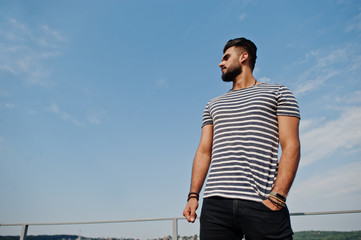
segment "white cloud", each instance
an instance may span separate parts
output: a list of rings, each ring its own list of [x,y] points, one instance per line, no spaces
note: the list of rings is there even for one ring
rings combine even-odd
[[[305,121],[308,126],[303,133],[302,131],[301,133],[302,155],[301,166],[305,166],[331,155],[337,151],[343,150],[350,151],[354,150],[353,148],[361,148],[361,107],[354,107],[345,110],[339,118],[334,120],[320,122],[320,119],[316,120],[318,121],[317,127],[309,129],[313,123],[312,120]]]
[[[156,81],[156,86],[160,88],[164,88],[168,87],[168,80],[164,78],[161,78]]]
[[[345,31],[348,32],[357,31],[357,32],[361,31],[361,13],[360,13],[352,19],[347,25]]]
[[[294,91],[294,95],[299,95],[319,88],[328,81],[333,78],[341,74],[346,70],[339,65],[342,63],[349,62],[348,68],[351,68],[351,65],[354,65],[352,59],[355,58],[354,54],[350,54],[351,50],[351,46],[347,46],[342,49],[327,50],[325,55],[322,50],[313,50],[305,55],[305,59],[295,64],[310,64],[312,67],[307,68],[304,72],[298,79],[299,84]]]
[[[253,0],[240,0],[242,1],[237,1],[238,3],[240,8],[243,9],[247,7],[250,3],[253,3],[254,5],[255,1]]]
[[[93,109],[91,110],[90,110],[87,116],[88,116],[87,119],[88,123],[93,124],[97,124],[95,125],[101,124],[101,119],[104,117],[105,113],[103,110],[97,109]]]
[[[239,21],[240,21],[244,20],[247,15],[246,14],[242,14],[238,16]]]
[[[12,103],[0,103],[0,109],[3,108],[12,109],[16,106]]]
[[[303,78],[308,79],[310,80],[306,80],[301,84],[297,86],[294,92],[295,95],[297,96],[304,93],[311,91],[318,88],[323,85],[326,81],[335,76],[340,72],[338,72],[333,70],[329,70],[331,71],[320,73],[316,77],[312,79],[309,79],[310,77],[305,75],[310,75],[312,75],[308,72],[304,75],[306,76]]]
[[[324,56],[318,56],[317,61],[316,67],[320,68],[321,67],[328,67],[333,64],[339,62],[343,62],[341,61],[347,60],[348,55],[347,53],[347,49],[336,49],[336,50],[329,52],[328,55]],[[317,54],[316,55],[317,57]]]
[[[343,107],[346,103],[347,106],[357,105],[361,104],[361,90],[357,90],[348,94],[344,94],[335,98],[335,102],[341,104],[342,104]]]
[[[265,82],[266,83],[271,82],[271,79],[266,77],[263,77],[259,78],[260,83],[261,82]]]
[[[100,120],[98,118],[94,116],[92,116],[88,117],[88,119],[89,123],[96,124],[100,124]]]
[[[50,37],[55,39],[57,41],[66,41],[65,37],[58,31],[50,28],[49,26],[45,25],[44,24],[41,28],[46,35],[50,36]]]
[[[83,126],[84,124],[79,121],[70,114],[67,112],[60,109],[56,103],[52,103],[49,109],[50,109],[51,112],[57,115],[62,119],[67,122],[70,122],[78,126]]]
[[[10,74],[16,76],[19,80],[24,81],[30,84],[50,87],[54,85],[53,81],[49,80],[50,72],[51,72],[46,62],[46,60],[57,57],[62,54],[61,48],[66,40],[59,31],[54,30],[47,26],[43,26],[39,28],[34,28],[21,23],[14,19],[11,19],[0,23],[0,72]]]
[[[78,126],[84,127],[89,124],[97,124],[97,125],[101,123],[101,118],[104,114],[104,112],[100,110],[91,110],[86,116],[82,118],[84,120],[79,120],[72,114],[60,108],[56,103],[52,103],[49,108],[49,111],[60,117],[63,121],[69,122]]]
[[[36,114],[38,112],[34,110],[28,110],[27,113],[30,114]]]
[[[3,148],[4,140],[0,135],[0,153],[2,151],[4,147]]]
[[[352,72],[356,72],[356,71],[361,69],[361,56],[357,56],[352,59],[352,64],[350,66],[350,71]]]
[[[361,189],[361,181],[359,181],[359,175],[361,171],[361,162],[355,162],[343,166],[336,169],[333,169],[325,173],[315,175],[302,182],[297,184],[297,187],[293,187],[292,198],[293,198],[300,202],[312,199],[312,202],[320,202],[316,200],[323,199],[328,199],[336,197],[343,197],[346,195],[350,195],[360,193]]]
[[[320,126],[325,120],[325,118],[320,118],[316,119],[301,119],[300,124],[300,132],[303,133],[310,130],[314,129]]]

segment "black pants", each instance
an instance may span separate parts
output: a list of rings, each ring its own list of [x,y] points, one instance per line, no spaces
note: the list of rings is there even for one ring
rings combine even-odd
[[[241,240],[245,236],[246,240],[292,240],[293,233],[291,228],[290,217],[287,207],[277,211],[273,211],[271,210],[261,202],[229,199],[217,197],[204,198],[200,220],[200,240]]]

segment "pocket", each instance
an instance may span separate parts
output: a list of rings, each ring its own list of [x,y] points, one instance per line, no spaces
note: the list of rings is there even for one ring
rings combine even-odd
[[[271,209],[262,202],[259,202],[259,203],[262,207],[264,209],[271,212],[280,212],[285,208],[282,207],[281,209],[277,210],[273,210]]]

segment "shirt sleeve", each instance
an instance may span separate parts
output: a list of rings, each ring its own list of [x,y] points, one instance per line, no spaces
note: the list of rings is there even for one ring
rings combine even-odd
[[[300,113],[298,103],[294,95],[287,87],[283,86],[281,86],[278,91],[278,95],[277,112],[277,116],[290,116],[300,118]]]
[[[203,112],[202,125],[203,128],[206,125],[213,124],[213,120],[211,116],[211,114],[209,110],[209,103],[208,103],[205,108]]]

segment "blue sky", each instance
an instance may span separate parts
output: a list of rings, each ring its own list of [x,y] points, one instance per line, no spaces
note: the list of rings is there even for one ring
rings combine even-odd
[[[0,5],[0,170],[0,223],[85,221],[172,217],[181,216],[189,188],[192,161],[200,138],[202,111],[208,100],[229,90],[232,86],[221,81],[219,67],[223,46],[229,39],[244,36],[254,41],[258,47],[258,57],[254,74],[258,81],[285,84],[296,94],[301,110],[301,127],[302,157],[300,167],[288,201],[290,212],[299,212],[361,209],[361,183],[359,179],[361,142],[361,2],[349,0],[311,1],[252,1],[248,0],[220,1],[168,1],[164,0],[144,1],[69,1],[33,1],[1,0]],[[79,233],[86,236],[135,237],[143,239],[168,235],[172,228],[170,223],[115,224],[94,226],[71,226],[31,227],[28,234]],[[321,217],[292,217],[294,230],[360,230],[361,214]],[[197,233],[198,225],[180,222],[179,234],[184,235]],[[0,227],[0,235],[19,234],[21,229],[14,227]]]

